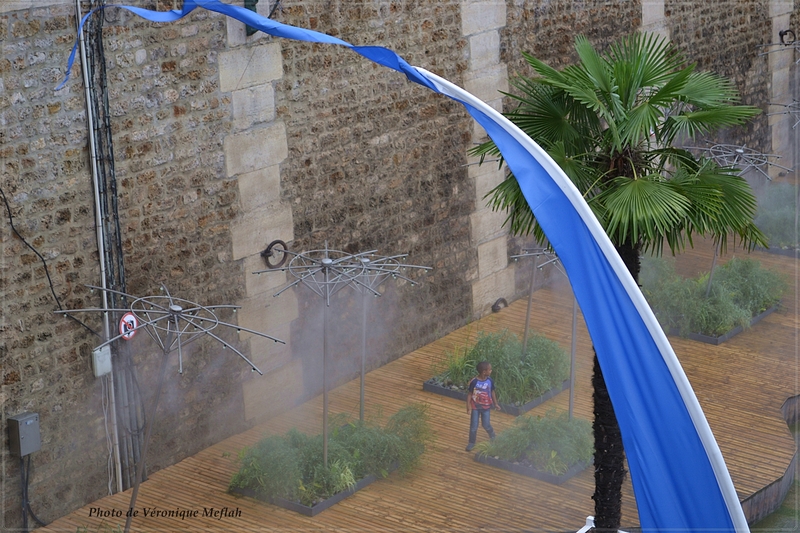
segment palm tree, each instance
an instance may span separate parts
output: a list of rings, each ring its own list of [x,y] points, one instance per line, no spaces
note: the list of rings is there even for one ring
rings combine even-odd
[[[737,93],[730,82],[711,73],[697,72],[668,41],[655,35],[635,34],[621,39],[600,53],[581,35],[574,41],[579,63],[559,71],[527,54],[522,54],[538,76],[532,78],[521,76],[511,82],[520,94],[504,93],[518,105],[506,116],[546,150],[577,186],[609,236],[634,279],[638,282],[640,253],[662,253],[665,242],[673,254],[691,245],[693,234],[711,236],[724,252],[729,234],[747,248],[765,244],[765,238],[753,223],[757,203],[749,185],[730,168],[724,168],[675,144],[726,127],[742,124],[760,111],[752,106],[736,105]],[[621,520],[621,487],[626,473],[621,435],[596,354],[594,358],[595,524],[596,530],[617,531]],[[487,195],[491,208],[508,212],[506,223],[514,235],[533,234],[540,243],[546,239],[512,174]],[[476,156],[501,155],[491,140],[472,151]]]

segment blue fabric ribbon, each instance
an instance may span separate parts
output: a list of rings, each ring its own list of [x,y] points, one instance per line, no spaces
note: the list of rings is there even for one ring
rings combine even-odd
[[[79,27],[79,34],[88,19],[100,10],[112,8],[124,9],[152,22],[167,23],[176,21],[184,17],[199,7],[231,17],[272,36],[302,41],[344,46],[374,62],[404,74],[409,80],[435,91],[435,87],[431,83],[394,51],[380,46],[356,46],[337,38],[318,32],[284,24],[262,16],[242,7],[225,4],[216,0],[185,0],[182,9],[163,12],[149,10],[125,5],[109,4],[94,9],[82,17]],[[60,90],[67,82],[73,65],[79,44],[77,39],[69,56],[65,78],[54,90]]]

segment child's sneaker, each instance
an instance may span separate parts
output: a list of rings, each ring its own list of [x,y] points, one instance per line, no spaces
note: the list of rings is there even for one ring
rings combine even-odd
[[[466,451],[469,452],[473,450],[475,446],[475,443],[468,443],[468,444],[466,447]]]

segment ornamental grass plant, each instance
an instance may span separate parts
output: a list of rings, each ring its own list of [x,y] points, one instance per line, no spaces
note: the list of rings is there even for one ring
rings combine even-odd
[[[513,426],[499,433],[493,440],[480,443],[476,446],[477,453],[482,456],[490,456],[510,462],[522,464],[556,476],[565,474],[572,466],[579,464],[589,464],[593,454],[593,440],[591,424],[587,421],[574,418],[570,419],[568,413],[549,410],[544,417],[525,415],[516,418]]]
[[[523,355],[522,344],[516,335],[506,330],[496,333],[480,332],[474,345],[457,347],[445,354],[445,358],[433,365],[434,381],[446,387],[454,387],[465,392],[471,379],[477,375],[476,364],[481,361],[487,361],[493,366],[492,378],[495,383],[498,399],[501,404],[522,405],[561,385],[569,376],[569,358],[565,351],[556,343],[540,335],[532,335],[528,340],[526,349]]]
[[[293,429],[282,435],[268,436],[239,453],[240,468],[230,481],[229,490],[248,489],[265,498],[281,498],[310,506],[355,486],[359,480],[369,475],[385,477],[395,468],[404,473],[417,466],[423,452],[432,441],[433,433],[428,421],[427,405],[416,403],[405,406],[387,420],[383,428],[375,421],[350,421],[346,415],[331,416],[331,426],[335,428],[328,438],[328,467],[323,466],[323,435],[310,436]]]
[[[751,319],[779,302],[787,287],[785,280],[777,273],[762,268],[758,260],[733,258],[729,262],[715,270],[709,287],[709,272],[694,278],[683,278],[676,273],[672,262],[659,258],[643,258],[641,278],[643,293],[665,331],[676,331],[683,336],[694,333],[712,336],[720,336],[739,326],[745,328],[749,327]]]
[[[767,237],[769,244],[769,249],[788,250],[794,250],[798,248],[798,236],[799,230],[797,213],[798,191],[796,187],[789,183],[774,183],[768,185],[758,200],[757,216],[754,221],[757,226]]]

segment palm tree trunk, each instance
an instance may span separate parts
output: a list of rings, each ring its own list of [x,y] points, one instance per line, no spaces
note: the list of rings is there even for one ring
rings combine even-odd
[[[593,497],[595,504],[595,521],[594,530],[598,532],[616,532],[621,524],[622,493],[621,489],[626,475],[624,450],[620,430],[597,357],[595,352],[594,360],[593,383],[594,419],[593,427],[595,452],[594,458],[595,472],[595,491]],[[628,244],[617,247],[618,252],[634,278],[638,282],[640,265],[638,247]]]
[[[593,497],[595,504],[595,532],[612,532],[617,531],[621,523],[622,486],[626,473],[624,466],[624,451],[619,427],[596,354],[595,353],[593,379],[594,421],[593,425],[595,453],[594,457],[595,475],[595,491]]]

